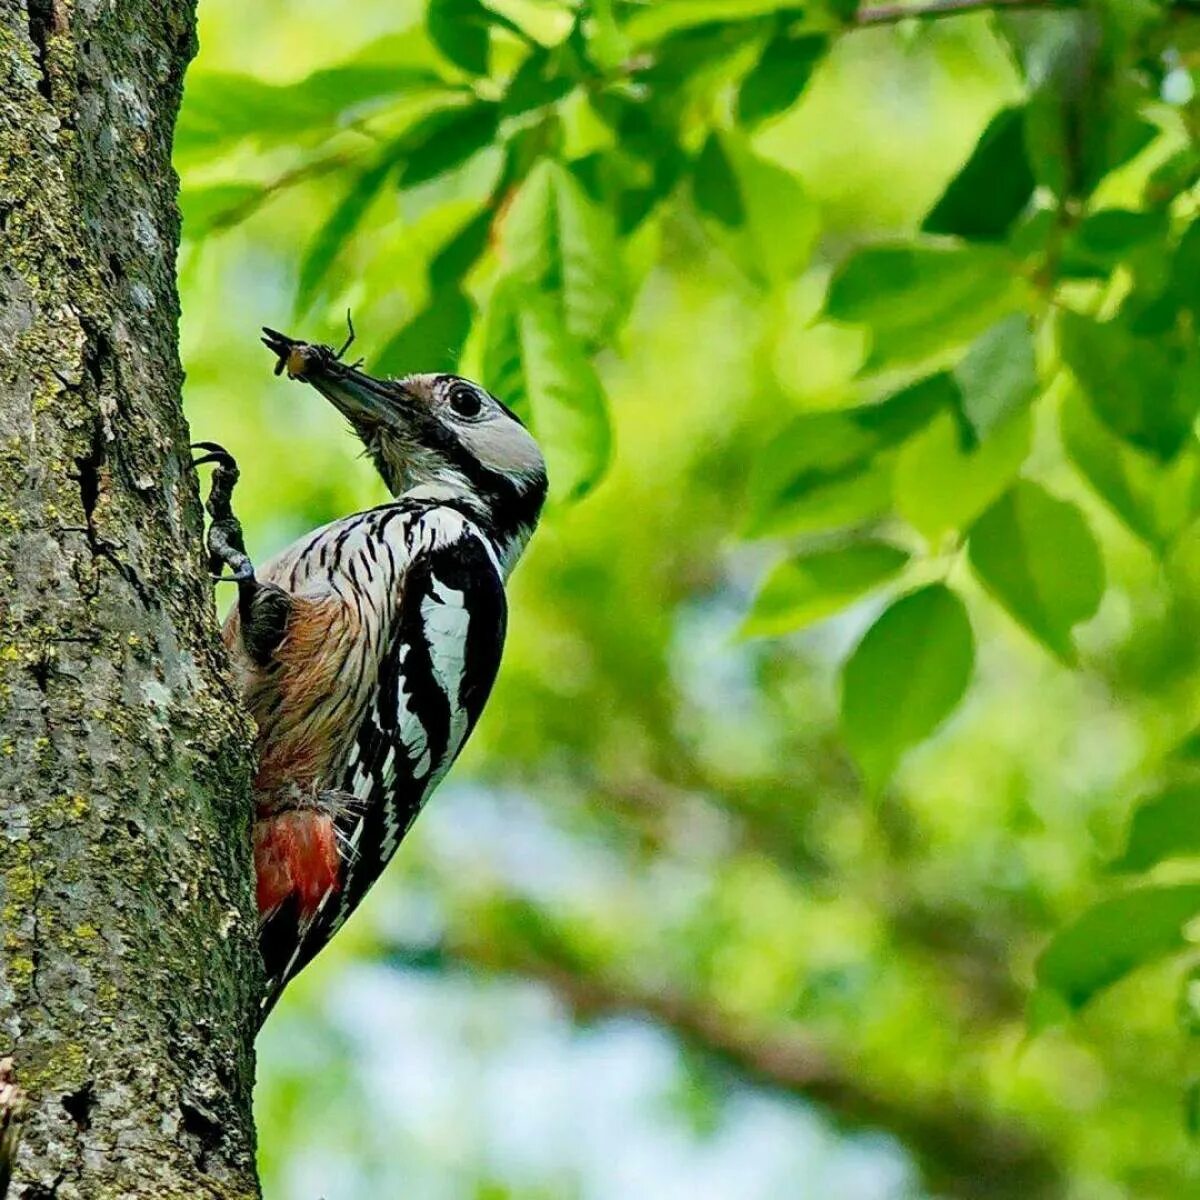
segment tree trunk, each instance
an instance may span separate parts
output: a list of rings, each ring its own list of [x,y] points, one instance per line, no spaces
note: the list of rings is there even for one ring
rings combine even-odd
[[[249,728],[227,680],[200,549],[201,517],[180,403],[175,270],[178,224],[170,146],[184,70],[195,46],[192,0],[0,0],[0,797],[0,1057],[12,1055],[16,1082],[28,1096],[11,1193],[22,1200],[257,1196],[250,1106],[256,1005],[261,970],[254,945],[250,856]]]

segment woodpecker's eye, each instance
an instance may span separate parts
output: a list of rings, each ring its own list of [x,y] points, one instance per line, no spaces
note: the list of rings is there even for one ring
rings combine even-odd
[[[460,384],[453,387],[449,395],[449,406],[455,414],[465,418],[469,418],[477,416],[481,410],[482,404],[481,398],[478,392],[469,386]]]

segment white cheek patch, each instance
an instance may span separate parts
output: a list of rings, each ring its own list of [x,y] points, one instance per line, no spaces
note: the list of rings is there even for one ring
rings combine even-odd
[[[532,436],[516,421],[501,412],[479,423],[455,426],[460,440],[477,460],[488,469],[514,478],[531,478],[545,473],[545,466],[543,456]]]

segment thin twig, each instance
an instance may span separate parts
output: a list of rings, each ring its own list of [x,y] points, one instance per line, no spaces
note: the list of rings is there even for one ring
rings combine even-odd
[[[925,19],[956,15],[981,10],[1031,8],[1068,7],[1073,5],[1059,3],[1055,4],[1044,0],[922,0],[916,3],[890,3],[864,6],[857,11],[854,18],[855,24],[862,26],[896,23],[910,18]]]
[[[234,227],[252,216],[260,207],[285,190],[350,165],[354,160],[353,156],[344,151],[339,151],[288,170],[261,185],[260,190],[239,200],[212,216],[202,229],[196,231],[197,235],[223,232]]]

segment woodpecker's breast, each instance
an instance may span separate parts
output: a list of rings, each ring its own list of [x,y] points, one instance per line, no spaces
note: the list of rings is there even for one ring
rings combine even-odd
[[[254,663],[240,646],[240,617],[235,609],[226,623],[225,638],[239,670],[244,696],[258,726],[258,768],[255,783],[260,816],[334,787],[378,679],[390,628],[403,601],[403,580],[408,561],[391,546],[381,542],[385,514],[374,510],[326,526],[290,548],[258,572],[261,581],[283,588],[291,600],[283,638],[265,665]]]

